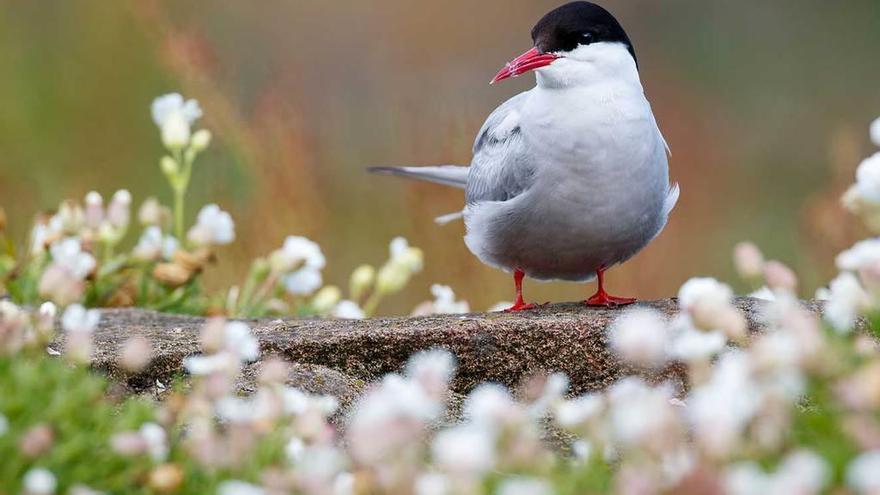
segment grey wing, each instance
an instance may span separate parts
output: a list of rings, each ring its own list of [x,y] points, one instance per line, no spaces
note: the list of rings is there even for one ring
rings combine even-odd
[[[521,194],[529,188],[534,180],[535,167],[531,154],[527,152],[520,125],[520,109],[530,92],[524,92],[512,98],[500,106],[490,115],[478,134],[473,150],[473,158],[469,172],[466,190],[466,203],[472,204],[484,201],[507,201]]]

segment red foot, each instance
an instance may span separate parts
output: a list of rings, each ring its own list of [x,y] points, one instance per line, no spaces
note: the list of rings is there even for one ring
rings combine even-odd
[[[529,304],[525,303],[522,301],[518,301],[511,307],[504,310],[504,312],[509,313],[532,310],[539,307],[538,305],[529,303]]]
[[[525,275],[522,270],[517,269],[514,273],[514,278],[516,293],[516,301],[511,308],[506,309],[505,312],[510,313],[536,309],[540,306],[525,303],[522,294],[522,281]]]
[[[590,307],[597,307],[614,308],[633,304],[637,302],[637,299],[633,298],[627,298],[611,296],[603,291],[594,295],[585,301],[585,304]]]
[[[634,298],[626,298],[611,296],[607,294],[604,288],[604,276],[605,268],[601,268],[596,271],[598,288],[596,293],[585,302],[586,305],[590,307],[597,307],[614,308],[634,304],[638,300]]]

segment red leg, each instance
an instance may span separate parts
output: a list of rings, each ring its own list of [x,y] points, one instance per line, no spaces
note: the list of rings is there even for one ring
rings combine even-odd
[[[596,293],[585,302],[586,305],[592,307],[602,307],[611,308],[633,304],[637,301],[635,298],[626,298],[611,296],[604,290],[604,276],[605,268],[601,268],[596,271],[598,288]]]
[[[517,269],[514,273],[514,279],[516,291],[516,300],[513,306],[504,311],[507,312],[515,312],[535,309],[537,305],[531,304],[526,304],[523,299],[522,292],[522,283],[525,273],[521,270]]]

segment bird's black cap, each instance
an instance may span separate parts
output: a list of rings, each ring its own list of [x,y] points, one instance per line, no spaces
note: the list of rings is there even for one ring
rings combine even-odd
[[[634,48],[626,32],[614,16],[601,6],[585,1],[577,1],[566,4],[551,11],[542,18],[535,26],[532,31],[532,38],[535,46],[542,52],[547,53],[568,52],[582,45],[603,42],[618,42],[624,44],[632,56],[636,60]]]

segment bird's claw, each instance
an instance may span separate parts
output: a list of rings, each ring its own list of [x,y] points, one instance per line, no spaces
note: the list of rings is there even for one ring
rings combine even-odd
[[[611,296],[604,293],[598,293],[585,301],[584,304],[589,307],[616,308],[631,305],[637,302],[637,299]]]

